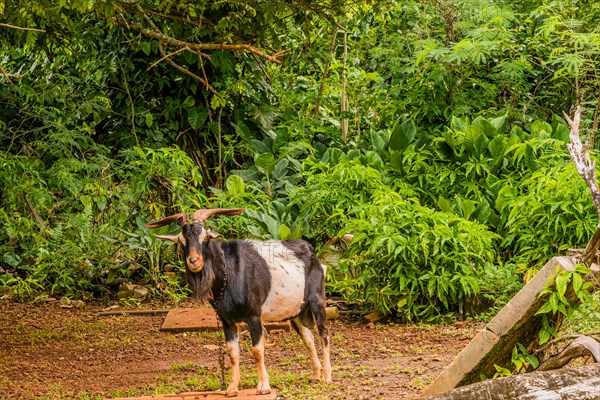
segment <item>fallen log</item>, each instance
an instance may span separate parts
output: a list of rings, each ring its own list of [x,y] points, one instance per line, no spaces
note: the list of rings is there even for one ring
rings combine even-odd
[[[600,364],[595,364],[582,367],[530,373],[494,379],[461,387],[446,393],[424,398],[424,400],[503,400],[508,399],[531,400],[595,400],[600,398]]]

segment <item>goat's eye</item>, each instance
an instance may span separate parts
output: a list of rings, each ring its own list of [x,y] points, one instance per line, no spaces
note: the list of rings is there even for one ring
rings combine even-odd
[[[198,224],[194,224],[192,227],[192,232],[196,235],[200,235],[203,231],[203,227]]]

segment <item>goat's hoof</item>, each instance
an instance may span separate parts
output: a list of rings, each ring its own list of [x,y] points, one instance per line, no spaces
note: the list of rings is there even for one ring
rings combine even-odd
[[[311,374],[310,379],[312,381],[320,381],[322,380],[320,372],[315,372]]]
[[[270,385],[266,384],[268,385],[259,385],[257,388],[257,393],[258,395],[262,395],[269,394],[271,391]]]
[[[226,393],[226,397],[236,397],[238,394],[238,390],[237,388],[235,389],[227,389]]]
[[[325,383],[327,384],[331,384],[332,383],[332,379],[331,374],[328,374],[324,373],[321,380]]]

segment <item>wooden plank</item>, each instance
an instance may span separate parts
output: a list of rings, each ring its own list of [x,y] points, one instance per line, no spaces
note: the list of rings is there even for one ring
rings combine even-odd
[[[115,398],[110,400],[215,400],[230,399],[225,395],[225,391],[207,391],[205,392],[192,392],[176,394],[169,394],[148,396],[144,396],[121,398]],[[277,397],[277,391],[273,388],[270,393],[265,395],[260,395],[256,394],[256,389],[239,390],[237,397],[232,397],[231,399],[254,400],[275,400]]]
[[[164,314],[168,314],[170,310],[164,309],[156,309],[152,310],[123,310],[105,311],[96,313],[97,316],[109,316],[130,315],[149,315]]]
[[[199,308],[180,308],[171,310],[167,315],[160,329],[161,331],[178,333],[179,332],[214,330],[219,329],[217,313],[210,307],[201,307]],[[290,331],[291,328],[289,322],[269,322],[264,324],[267,331],[278,330]],[[246,323],[241,325],[241,329],[247,329]]]
[[[545,287],[551,276],[559,270],[566,270],[573,271],[575,267],[575,260],[569,257],[555,257],[548,262],[478,334],[457,356],[449,366],[424,390],[422,394],[431,396],[449,391],[456,387],[480,381],[480,376],[492,377],[495,372],[494,364],[503,365],[510,361],[512,348],[519,342],[527,346],[536,341],[541,324],[541,317],[534,315],[544,302],[545,298],[540,299],[539,294]],[[596,271],[598,267],[594,265],[591,270]]]

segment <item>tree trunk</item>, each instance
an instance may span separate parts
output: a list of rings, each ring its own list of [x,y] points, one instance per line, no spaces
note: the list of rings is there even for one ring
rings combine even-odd
[[[317,95],[316,103],[314,108],[313,117],[318,117],[320,110],[320,104],[324,89],[325,81],[328,75],[333,57],[334,52],[335,48],[335,44],[338,32],[338,24],[334,25],[334,30],[328,54],[328,59],[324,69],[319,88]]]
[[[342,81],[341,93],[341,97],[342,131],[342,142],[346,143],[348,135],[348,119],[346,113],[348,110],[348,104],[346,87],[347,81],[347,26],[344,32],[344,39],[343,43],[344,45],[343,60]]]
[[[443,394],[424,398],[424,400],[503,400],[508,399],[531,400],[590,400],[600,398],[600,365],[599,363],[578,368],[557,370],[531,373],[495,379],[473,384],[459,388]]]

